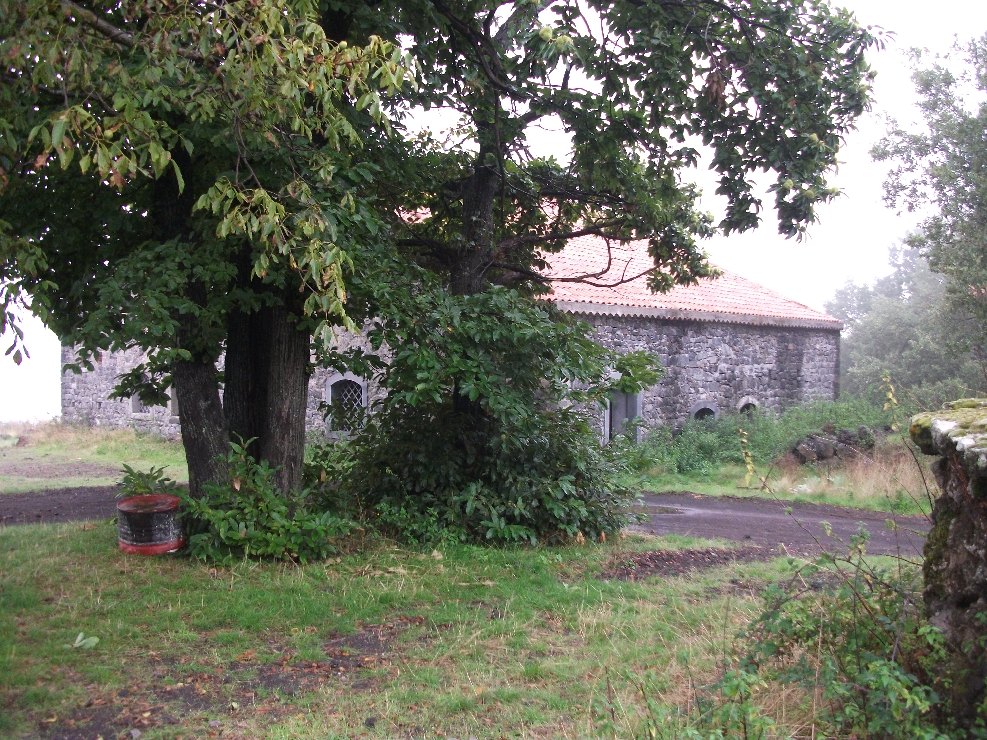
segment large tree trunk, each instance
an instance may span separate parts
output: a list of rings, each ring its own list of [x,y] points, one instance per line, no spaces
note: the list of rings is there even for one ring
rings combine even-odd
[[[500,173],[492,161],[497,156],[497,148],[483,145],[476,157],[473,174],[464,185],[462,218],[464,229],[462,250],[450,274],[450,291],[455,295],[474,295],[483,291],[487,286],[485,274],[493,257],[494,221],[494,202],[501,186]]]
[[[178,400],[180,425],[189,473],[190,494],[199,498],[206,483],[228,484],[228,467],[227,462],[229,434],[220,397],[215,361],[215,348],[203,346],[201,327],[190,314],[179,316],[177,346],[190,352],[193,359],[176,361],[172,371],[173,385]],[[191,188],[180,190],[177,177],[163,176],[154,180],[152,218],[159,238],[190,239],[190,217],[195,198]],[[189,283],[187,298],[204,308],[207,303],[206,289],[195,281]],[[191,157],[179,148],[175,154],[176,162],[183,172],[192,168]]]
[[[173,386],[176,392],[180,411],[179,417],[183,443],[188,465],[190,494],[195,497],[201,497],[205,483],[228,484],[228,467],[227,462],[229,434],[226,426],[219,394],[215,364],[210,362],[180,361],[175,364],[173,371]]]
[[[260,455],[277,469],[276,482],[279,489],[285,493],[301,489],[304,457],[305,427],[308,392],[308,369],[310,358],[310,334],[299,328],[298,319],[282,306],[271,309],[271,331],[269,337],[269,363],[266,414],[268,427],[265,434],[261,436]]]
[[[253,459],[266,461],[277,470],[275,482],[280,492],[287,493],[301,489],[304,454],[305,422],[308,394],[308,369],[310,358],[310,334],[299,328],[299,317],[283,306],[261,308],[249,313],[236,311],[229,318],[225,371],[226,379],[224,405],[230,433],[233,437],[251,441],[247,449]]]
[[[267,405],[270,357],[270,341],[271,325],[269,308],[249,313],[235,310],[229,318],[224,372],[225,383],[224,408],[232,439],[251,442],[247,448],[250,455],[256,459],[261,455],[261,440],[268,428]]]

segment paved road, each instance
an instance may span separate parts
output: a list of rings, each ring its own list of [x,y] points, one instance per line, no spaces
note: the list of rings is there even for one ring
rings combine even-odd
[[[864,526],[870,534],[867,551],[876,554],[900,554],[911,559],[920,557],[929,523],[925,516],[903,516],[831,506],[748,498],[714,497],[688,493],[662,493],[644,495],[648,521],[641,524],[640,529],[657,534],[677,534],[735,540],[772,548],[783,546],[791,552],[804,553],[823,551],[845,552],[852,536]],[[833,536],[827,536],[825,523],[829,524]],[[889,526],[889,520],[896,526]]]

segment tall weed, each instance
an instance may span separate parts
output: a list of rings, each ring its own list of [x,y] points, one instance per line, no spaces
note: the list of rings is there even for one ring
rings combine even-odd
[[[877,566],[865,557],[865,536],[856,538],[847,556],[824,555],[800,568],[787,583],[767,588],[763,612],[737,637],[732,656],[725,660],[720,679],[709,685],[696,687],[685,706],[669,703],[655,687],[644,685],[646,735],[657,738],[756,738],[792,736],[861,737],[938,739],[952,736],[952,720],[941,712],[941,702],[949,688],[936,678],[936,665],[945,658],[943,634],[922,617],[919,568],[899,561],[890,567]],[[782,713],[771,709],[773,696],[784,695],[789,704]]]
[[[862,399],[850,399],[834,402],[817,402],[791,408],[778,416],[767,413],[739,414],[725,414],[718,419],[690,420],[678,430],[662,427],[652,430],[639,445],[624,444],[623,455],[634,472],[649,474],[675,473],[684,474],[707,474],[722,465],[745,463],[738,432],[742,429],[746,432],[748,449],[755,463],[765,464],[785,454],[801,437],[818,432],[825,426],[855,429],[860,426],[883,428],[889,421],[888,414],[878,405]]]

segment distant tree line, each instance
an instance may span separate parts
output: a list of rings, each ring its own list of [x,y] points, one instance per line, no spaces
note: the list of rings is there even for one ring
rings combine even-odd
[[[983,393],[987,387],[987,149],[982,145],[987,132],[987,36],[965,46],[962,66],[945,59],[926,67],[916,51],[914,79],[926,130],[907,130],[895,122],[873,153],[875,159],[894,163],[886,183],[887,204],[912,210],[928,209],[931,214],[892,256],[892,274],[869,287],[850,283],[840,290],[826,308],[846,323],[843,350],[843,390],[855,394],[880,395],[883,378],[888,377],[904,398],[918,406],[934,408],[946,400]]]

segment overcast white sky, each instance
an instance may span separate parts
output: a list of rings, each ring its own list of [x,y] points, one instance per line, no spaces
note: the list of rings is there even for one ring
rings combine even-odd
[[[821,308],[846,281],[869,282],[886,273],[888,249],[900,241],[916,223],[914,217],[889,211],[882,202],[884,167],[871,161],[868,152],[886,131],[885,118],[888,114],[904,122],[917,119],[906,51],[915,46],[946,53],[957,36],[963,42],[987,32],[987,1],[975,0],[833,0],[854,11],[862,25],[878,26],[896,34],[883,51],[870,55],[877,74],[874,109],[860,120],[857,131],[848,136],[834,184],[845,194],[819,211],[820,222],[812,226],[801,243],[779,237],[771,214],[766,214],[763,227],[754,232],[713,240],[706,246],[715,263],[815,308]],[[40,420],[59,415],[60,356],[57,339],[34,319],[25,322],[31,359],[16,367],[10,358],[0,356],[0,421]]]

